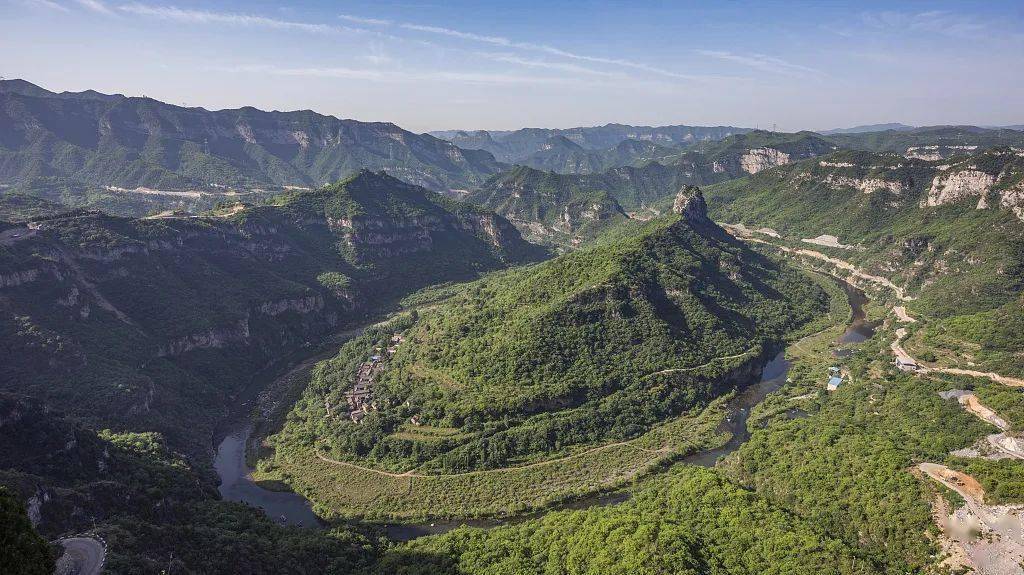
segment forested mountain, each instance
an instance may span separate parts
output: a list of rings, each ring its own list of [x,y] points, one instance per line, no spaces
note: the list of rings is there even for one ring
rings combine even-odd
[[[313,530],[281,527],[256,508],[217,500],[216,490],[202,470],[169,449],[160,433],[95,431],[36,400],[0,392],[0,482],[14,490],[22,501],[27,501],[28,512],[0,486],[0,508],[5,520],[0,526],[0,563],[8,573],[52,573],[42,568],[52,563],[46,543],[30,532],[32,525],[48,538],[89,531],[106,539],[105,573],[250,573],[311,572],[345,574],[373,563],[376,553],[372,540],[341,528],[330,534]],[[41,567],[31,571],[31,561]]]
[[[278,455],[272,464],[315,501],[330,496],[309,484],[316,470],[304,471],[292,463],[300,453],[323,449],[332,457],[395,470],[446,473],[506,467],[557,455],[577,447],[635,438],[659,423],[704,406],[748,379],[788,332],[810,321],[829,306],[825,292],[800,274],[748,249],[708,219],[700,191],[689,187],[677,198],[675,214],[610,234],[593,245],[537,265],[487,277],[411,321],[373,385],[373,409],[350,417],[345,402],[360,364],[378,348],[395,345],[391,332],[372,334],[344,346],[338,357],[320,366],[281,435],[274,440]]]
[[[935,298],[923,298],[937,315],[1006,302],[1019,288],[1020,245],[1024,207],[1024,161],[1017,151],[1000,148],[956,161],[932,161],[909,159],[894,155],[859,152],[841,152],[714,186],[707,191],[712,212],[717,220],[773,228],[786,237],[815,238],[823,234],[836,236],[840,243],[854,248],[840,251],[849,259],[878,270],[912,288],[927,286]],[[961,297],[941,303],[953,291],[973,294],[967,301]]]
[[[577,511],[554,512],[532,522],[489,531],[462,529],[439,537],[420,540],[385,554],[373,573],[381,575],[419,567],[425,572],[445,575],[504,572],[528,575],[556,573],[624,573],[699,575],[714,573],[753,575],[776,572],[791,575],[833,574],[842,575],[879,573],[868,561],[857,561],[857,550],[797,515],[791,514],[706,470],[681,466],[639,488],[633,500],[618,506]]]
[[[207,110],[91,91],[58,93],[17,80],[0,82],[0,572],[51,573],[57,537],[92,536],[108,573],[555,574],[869,574],[1010,572],[1024,555],[1018,522],[1024,483],[1024,132],[1001,128],[887,124],[817,132],[782,133],[731,127],[631,126],[412,134],[391,124],[344,120],[307,111]],[[223,437],[238,459],[236,484],[210,456]],[[963,475],[933,475],[937,466]]]
[[[279,196],[272,206],[230,208],[208,217],[129,219],[86,211],[41,218],[25,224],[2,224],[0,239],[2,335],[0,388],[32,395],[98,426],[164,431],[176,445],[204,451],[212,424],[228,396],[241,390],[252,372],[400,296],[430,283],[474,276],[478,272],[541,255],[504,218],[379,174],[364,171],[348,180],[316,190]]]
[[[846,134],[852,134],[868,132],[877,132],[889,130],[900,131],[912,130],[915,126],[911,126],[901,123],[884,123],[880,124],[859,125],[846,128],[838,128],[818,131],[823,135]]]
[[[93,91],[57,94],[20,80],[0,81],[0,183],[15,187],[40,188],[75,186],[132,188],[143,187],[161,190],[247,191],[256,188],[291,186],[318,187],[365,169],[381,170],[406,181],[440,191],[474,185],[502,168],[488,152],[464,150],[432,136],[414,134],[389,123],[370,123],[325,116],[310,111],[266,112],[251,107],[216,111],[175,106],[149,98],[99,94]]]
[[[693,151],[674,154],[638,167],[618,167],[596,174],[562,174],[521,167],[517,167],[492,177],[476,190],[462,197],[468,201],[496,211],[512,220],[524,235],[535,241],[560,246],[573,246],[593,237],[602,229],[627,217],[647,219],[661,212],[650,208],[673,196],[680,187],[687,185],[704,185],[736,178],[779,165],[833,151],[835,146],[813,133],[781,134],[756,131],[693,147]]]
[[[677,154],[680,148],[661,145],[649,141],[628,139],[623,141],[612,147],[598,150],[589,150],[577,144],[563,135],[556,135],[545,142],[541,149],[518,162],[522,165],[544,170],[567,174],[591,174],[618,167],[634,165],[639,166],[653,160]]]
[[[916,316],[931,320],[918,336],[931,354],[945,354],[946,363],[965,368],[978,367],[1012,375],[1024,375],[1019,326],[1024,325],[1021,294],[1024,287],[1024,156],[1012,148],[995,148],[980,154],[950,160],[932,161],[909,159],[891,154],[841,152],[710,187],[708,195],[713,216],[720,221],[770,228],[783,237],[798,241],[835,236],[816,247],[905,287],[916,299],[907,304]]]
[[[512,131],[467,131],[457,130],[430,132],[435,136],[448,140],[461,148],[490,151],[499,161],[524,164],[544,169],[529,158],[545,150],[552,140],[561,137],[587,151],[608,151],[627,141],[645,142],[664,147],[677,148],[708,140],[718,140],[734,134],[744,133],[750,129],[726,126],[708,127],[679,125],[654,127],[608,124],[604,126],[557,129],[528,128]]]
[[[890,129],[857,133],[836,133],[829,135],[829,139],[843,148],[876,152],[894,152],[911,158],[934,160],[975,154],[992,147],[1005,146],[1024,147],[1024,132],[1005,128],[985,128],[974,126],[928,126],[909,129]]]

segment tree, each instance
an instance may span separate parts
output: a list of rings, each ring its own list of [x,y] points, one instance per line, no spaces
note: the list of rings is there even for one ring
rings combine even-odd
[[[54,557],[46,541],[35,532],[24,507],[6,488],[0,487],[0,572],[11,575],[50,575],[54,570]]]

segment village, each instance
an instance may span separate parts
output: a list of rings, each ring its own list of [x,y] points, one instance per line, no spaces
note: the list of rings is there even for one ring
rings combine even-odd
[[[396,333],[390,337],[389,344],[386,348],[377,347],[368,362],[361,363],[356,372],[354,384],[352,389],[344,394],[348,408],[348,416],[354,423],[360,423],[371,410],[377,410],[377,405],[374,398],[374,391],[379,374],[383,371],[387,362],[395,353],[404,339],[400,334]]]

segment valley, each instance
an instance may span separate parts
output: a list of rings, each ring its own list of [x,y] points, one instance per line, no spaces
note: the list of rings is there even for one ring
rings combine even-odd
[[[212,111],[99,92],[52,92],[21,81],[1,81],[0,104],[0,501],[24,536],[22,553],[50,571],[62,552],[44,542],[63,540],[63,560],[113,573],[680,573],[1019,574],[1024,556],[1019,512],[1024,502],[1024,340],[1024,131],[966,126],[791,133],[725,126],[607,126],[414,134],[391,124],[246,108]]]

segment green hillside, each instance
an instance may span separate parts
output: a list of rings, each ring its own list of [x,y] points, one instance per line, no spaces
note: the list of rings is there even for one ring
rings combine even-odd
[[[708,188],[709,207],[718,221],[771,228],[793,247],[812,248],[849,262],[904,287],[912,299],[905,306],[924,323],[906,327],[912,332],[907,345],[929,360],[940,360],[946,367],[989,370],[1013,376],[1024,376],[1024,361],[1017,329],[1024,321],[1020,298],[1024,283],[1024,161],[1016,151],[1006,148],[995,148],[980,154],[952,160],[914,160],[891,154],[845,151]],[[804,241],[824,234],[835,236],[842,248],[808,244]]]
[[[700,410],[755,375],[765,359],[791,331],[828,309],[828,296],[806,277],[755,253],[699,215],[704,202],[696,192],[688,217],[668,216],[541,264],[488,276],[430,310],[347,344],[336,358],[320,365],[281,434],[272,440],[277,454],[265,467],[277,468],[315,501],[331,497],[310,484],[316,471],[294,466],[313,453],[386,470],[438,474],[504,468],[577,452],[586,447],[634,439],[661,423]],[[373,377],[372,408],[350,415],[346,393],[353,389],[356,371],[371,355],[389,353],[383,369]],[[396,345],[391,339],[393,330],[401,330],[403,341]]]
[[[543,255],[502,218],[383,175],[364,172],[334,186],[280,197],[271,205],[225,210],[206,217],[122,218],[91,212],[76,212],[39,219],[26,226],[7,224],[0,240],[0,330],[5,344],[0,350],[0,388],[39,397],[97,426],[164,431],[176,447],[205,453],[211,427],[231,396],[245,388],[253,374],[324,336],[359,321],[420,287],[443,281],[472,278],[481,272]]]
[[[639,166],[616,167],[599,173],[590,173],[590,168],[569,175],[554,172],[519,166],[494,176],[464,198],[468,201],[492,209],[513,221],[524,235],[534,241],[564,248],[575,247],[597,236],[612,225],[629,218],[644,220],[665,212],[661,205],[670,201],[682,186],[711,184],[743,176],[764,169],[833,151],[834,146],[813,133],[783,134],[755,131],[696,146],[694,151],[668,154]],[[629,142],[629,148],[649,149],[637,143]],[[579,145],[568,142],[570,146],[583,150]]]
[[[709,208],[717,221],[771,227],[787,238],[815,238],[823,233],[836,236],[840,242],[857,248],[828,252],[868,268],[922,293],[912,307],[925,314],[937,317],[991,309],[1015,299],[1022,284],[1021,254],[1024,249],[1024,226],[1017,215],[1024,169],[1021,158],[1008,149],[996,149],[951,163],[910,160],[894,155],[841,151],[821,159],[797,164],[708,188]]]
[[[522,524],[487,531],[463,529],[441,536],[419,540],[386,554],[375,567],[374,573],[509,573],[542,575],[547,573],[658,574],[702,575],[709,573],[749,574],[776,573],[799,574],[864,574],[877,572],[869,562],[857,560],[858,552],[845,543],[816,529],[813,525],[720,478],[717,474],[706,470],[682,466],[640,488],[630,502],[617,506],[579,511],[555,512]]]

